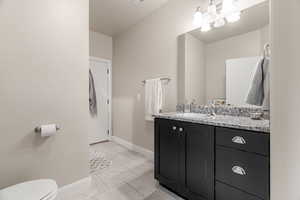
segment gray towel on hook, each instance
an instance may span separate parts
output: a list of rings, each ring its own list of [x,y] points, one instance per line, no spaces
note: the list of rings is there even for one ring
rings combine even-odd
[[[97,114],[97,98],[96,93],[94,80],[93,75],[90,69],[89,72],[89,109],[92,116],[96,116]]]
[[[266,57],[266,58],[261,59],[261,60],[258,64],[257,69],[255,73],[246,99],[246,103],[253,105],[260,106],[262,106],[264,110],[269,110],[270,106],[270,78],[269,67],[270,59]]]

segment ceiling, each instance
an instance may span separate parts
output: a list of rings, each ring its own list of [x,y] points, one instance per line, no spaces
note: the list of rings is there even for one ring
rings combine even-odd
[[[169,0],[140,0],[123,0],[90,0],[90,29],[110,36],[114,36],[129,28],[131,26],[137,23],[145,17],[149,15],[154,11],[163,5]]]
[[[199,28],[195,30],[189,33],[196,37],[202,41],[206,43],[209,43],[221,40],[238,35],[256,30],[261,28],[269,24],[269,2],[264,2],[252,7],[245,10],[242,13],[240,21],[231,24],[227,24],[224,26],[220,28],[214,28],[210,31],[206,32],[201,32]]]

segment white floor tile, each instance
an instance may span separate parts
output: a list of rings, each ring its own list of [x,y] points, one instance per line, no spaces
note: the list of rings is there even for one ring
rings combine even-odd
[[[75,195],[66,199],[57,199],[60,200],[181,200],[181,198],[160,186],[154,178],[154,163],[142,155],[131,151],[113,142],[109,142],[105,143],[102,143],[91,146],[90,148],[104,155],[106,160],[111,160],[111,165],[104,169],[99,169],[91,174],[92,180],[92,185],[90,189],[84,193],[79,195]]]
[[[98,200],[142,200],[143,198],[136,190],[127,184],[124,184],[120,186],[102,194],[92,197]]]

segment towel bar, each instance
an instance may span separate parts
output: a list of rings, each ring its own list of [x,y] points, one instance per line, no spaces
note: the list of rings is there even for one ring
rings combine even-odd
[[[167,77],[165,78],[160,78],[160,80],[164,81],[164,80],[168,82],[172,81],[170,80],[172,79]],[[147,80],[143,80],[142,83],[145,84]]]

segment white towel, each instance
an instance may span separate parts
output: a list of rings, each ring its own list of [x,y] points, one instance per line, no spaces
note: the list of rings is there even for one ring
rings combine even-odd
[[[246,100],[247,103],[253,105],[262,106],[264,110],[269,110],[270,104],[270,85],[269,62],[270,62],[269,58],[263,58],[258,64],[257,68],[252,81]]]
[[[149,80],[146,80],[145,87],[145,120],[149,121],[153,121],[153,115],[158,114],[161,112],[163,104],[164,98],[164,94],[162,80],[160,79],[153,79]]]

